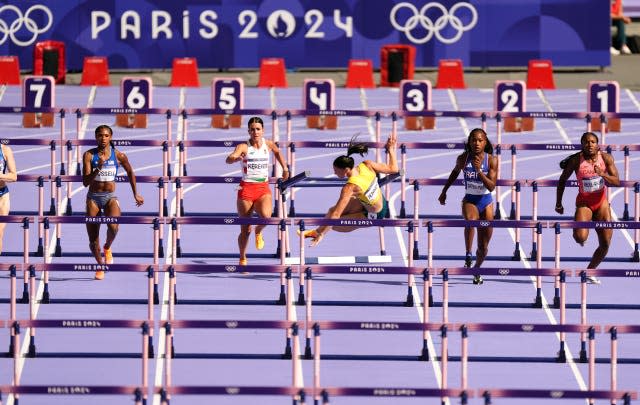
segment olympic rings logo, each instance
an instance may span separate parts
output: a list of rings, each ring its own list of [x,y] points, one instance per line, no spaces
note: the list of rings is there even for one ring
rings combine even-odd
[[[530,324],[526,324],[521,326],[521,329],[526,332],[530,332],[534,330],[534,326]]]
[[[227,328],[237,328],[238,324],[238,322],[236,321],[227,321],[225,324]]]
[[[498,270],[499,275],[505,276],[509,274],[510,274],[510,269],[509,269],[502,268]]]
[[[0,7],[0,45],[4,44],[9,36],[14,44],[23,47],[28,46],[35,42],[39,34],[46,32],[51,26],[53,22],[53,16],[49,8],[43,5],[33,5],[23,14],[19,8],[13,5],[5,5]],[[30,16],[37,10],[42,11],[46,17],[47,22],[44,27],[40,28],[37,22]],[[29,40],[23,41],[16,37],[16,33],[21,30],[23,27],[32,34]],[[5,11],[12,11],[17,17],[14,21],[9,24],[1,17]]]
[[[405,33],[406,37],[412,42],[416,44],[423,44],[428,42],[435,35],[438,40],[445,44],[452,44],[456,42],[460,39],[464,32],[468,31],[476,25],[478,17],[477,11],[474,6],[467,2],[460,2],[453,5],[449,11],[442,4],[434,2],[430,2],[425,5],[419,10],[413,4],[406,2],[397,3],[391,10],[390,15],[390,21],[393,27],[397,30]],[[407,8],[414,14],[405,21],[403,25],[398,22],[397,17],[397,12],[403,8]],[[466,8],[471,15],[471,20],[465,25],[462,21],[456,14],[461,8]],[[448,38],[442,35],[441,31],[446,28],[449,24],[456,30],[456,34],[452,37]],[[419,24],[426,33],[422,38],[416,38],[412,32]],[[435,9],[440,11],[441,15],[435,19],[435,23],[426,13],[431,9]]]
[[[233,218],[225,218],[224,221],[225,224],[231,224],[235,223],[235,219]]]
[[[229,266],[225,266],[225,270],[228,272],[235,272],[236,270],[236,266],[230,265]]]

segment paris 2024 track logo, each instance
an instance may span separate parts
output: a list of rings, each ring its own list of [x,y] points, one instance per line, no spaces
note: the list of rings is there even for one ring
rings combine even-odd
[[[466,31],[470,30],[476,25],[478,17],[477,11],[474,6],[467,2],[459,2],[452,6],[449,10],[442,4],[435,2],[429,2],[419,9],[414,4],[407,2],[402,2],[395,5],[390,12],[390,22],[395,29],[404,33],[408,40],[415,44],[424,44],[430,41],[434,36],[441,42],[445,44],[452,44],[458,41]]]

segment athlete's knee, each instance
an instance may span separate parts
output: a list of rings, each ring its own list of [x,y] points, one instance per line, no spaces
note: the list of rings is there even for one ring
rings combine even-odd
[[[573,233],[573,237],[576,242],[580,244],[584,244],[586,241],[588,237],[588,233],[586,230],[580,229],[575,229]]]
[[[605,252],[607,252],[609,249],[611,243],[610,239],[609,239],[604,238],[599,241],[599,248]]]
[[[251,234],[252,230],[252,226],[250,225],[245,225],[241,226],[241,232],[240,230],[241,235],[248,236]]]
[[[114,235],[118,233],[119,229],[119,225],[117,224],[108,224],[108,231],[110,231]]]
[[[477,255],[480,256],[486,256],[488,253],[488,245],[486,244],[479,244],[477,248]]]

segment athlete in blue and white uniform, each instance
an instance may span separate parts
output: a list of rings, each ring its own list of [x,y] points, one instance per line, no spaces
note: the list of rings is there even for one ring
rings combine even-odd
[[[476,220],[480,219],[493,220],[494,216],[491,194],[495,188],[497,177],[497,158],[492,155],[493,149],[485,131],[479,128],[475,128],[470,133],[465,148],[465,152],[459,155],[455,165],[439,197],[439,201],[443,206],[446,202],[446,192],[459,175],[460,171],[464,172],[465,195],[462,201],[462,215],[467,220]],[[492,227],[483,227],[478,229],[478,237],[476,255],[476,261],[473,267],[479,268],[487,256],[488,250],[488,245],[492,235]],[[465,261],[465,267],[471,267],[471,248],[474,236],[474,228],[465,227],[464,231],[466,252]],[[482,278],[478,275],[474,275],[474,284],[482,284]]]
[[[10,210],[10,199],[9,190],[6,183],[16,181],[17,177],[17,173],[13,153],[10,147],[6,145],[0,145],[0,215],[8,215]],[[4,230],[7,223],[0,223],[0,252],[1,254],[3,245],[2,243]]]
[[[115,180],[120,166],[125,170],[133,193],[136,206],[141,206],[144,202],[143,197],[138,194],[137,189],[135,175],[126,155],[122,152],[115,149],[112,142],[112,129],[106,125],[99,125],[95,131],[95,136],[98,146],[85,152],[83,156],[83,185],[89,188],[86,201],[86,213],[87,217],[104,216],[114,217],[122,215],[115,191]],[[99,232],[100,224],[87,222],[86,226],[90,244],[90,249],[98,264],[109,264],[113,263],[111,247],[118,231],[118,224],[111,223],[107,224],[107,235],[104,247],[104,260],[102,256],[99,238]],[[104,271],[98,270],[95,275],[96,279],[100,280],[104,278]]]

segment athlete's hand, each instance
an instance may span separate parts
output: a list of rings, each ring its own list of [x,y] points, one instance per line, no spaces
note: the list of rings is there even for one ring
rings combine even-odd
[[[438,198],[439,201],[441,205],[445,205],[446,203],[446,193],[444,192],[442,192]]]
[[[137,194],[135,196],[134,194],[135,203],[136,201],[136,206],[142,206],[144,203],[144,198],[141,196]]]
[[[604,173],[599,165],[598,165],[594,163],[594,171],[597,175],[602,176]]]
[[[562,214],[564,213],[564,209],[562,204],[557,204],[556,203],[555,210],[558,214]]]
[[[392,133],[387,140],[385,147],[387,151],[393,150],[396,149],[397,145],[397,136],[393,133]]]

